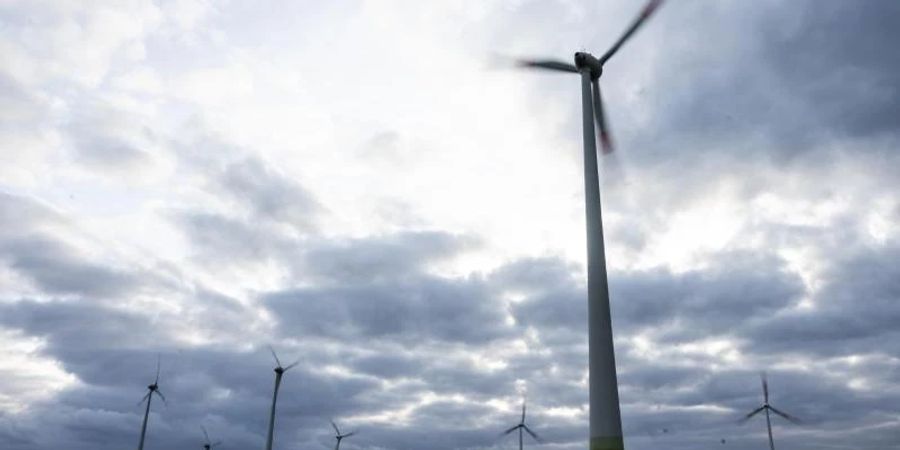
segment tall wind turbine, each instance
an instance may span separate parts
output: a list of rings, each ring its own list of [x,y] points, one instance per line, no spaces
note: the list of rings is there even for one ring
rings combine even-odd
[[[781,411],[770,405],[769,400],[767,378],[764,371],[761,375],[762,386],[764,397],[764,401],[763,405],[745,416],[740,421],[740,423],[744,423],[760,412],[765,412],[769,443],[770,450],[775,450],[774,444],[770,416],[770,411],[778,415],[795,424],[799,424],[800,420]]]
[[[146,401],[145,413],[143,419],[139,443],[138,450],[143,450],[145,439],[151,402],[154,394],[160,397],[163,402],[166,403],[165,397],[159,389],[158,384],[160,373],[160,359],[158,356],[156,376],[154,382],[148,386],[148,393],[144,396],[139,404]]]
[[[526,405],[523,398],[521,421],[517,425],[510,428],[502,433],[502,436],[506,436],[514,431],[518,430],[519,450],[523,450],[523,431],[528,433],[536,442],[541,442],[541,440],[536,433],[531,430],[525,423],[526,409]]]
[[[604,246],[594,121],[599,129],[601,146],[605,155],[614,151],[600,92],[599,81],[605,64],[641,26],[661,4],[663,0],[650,0],[638,16],[619,39],[599,58],[585,52],[575,52],[574,64],[555,60],[538,59],[517,61],[520,67],[539,69],[580,74],[582,91],[584,168],[588,264],[588,291],[590,415],[590,450],[624,450],[612,333]]]
[[[339,450],[342,439],[355,435],[356,431],[345,434],[342,434],[335,422],[331,420],[331,424],[335,431],[336,435],[335,434],[336,442],[335,450]]]
[[[276,367],[274,368],[275,376],[275,381],[273,397],[268,425],[268,430],[265,450],[272,450],[273,442],[274,427],[276,404],[279,390],[282,378],[285,372],[297,365],[299,361],[294,362],[286,367],[283,367],[277,355],[273,349],[270,346],[269,349],[276,362]]]
[[[207,430],[203,427],[201,426],[202,431],[204,435],[205,442],[203,446],[204,450],[210,450],[214,447],[219,446],[222,442],[223,441],[218,441],[214,443],[212,443],[208,434]]]

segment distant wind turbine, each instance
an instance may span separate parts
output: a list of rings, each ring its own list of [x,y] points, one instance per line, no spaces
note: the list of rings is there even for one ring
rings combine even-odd
[[[158,355],[156,375],[154,382],[148,386],[148,392],[139,403],[140,404],[146,401],[146,407],[143,419],[139,443],[138,450],[143,450],[146,434],[151,403],[153,395],[154,394],[158,395],[162,401],[166,403],[165,397],[159,389],[158,385],[160,373],[160,358]]]
[[[577,52],[574,56],[574,63],[545,59],[520,59],[517,63],[519,67],[580,74],[582,93],[584,172],[588,264],[587,276],[588,306],[590,450],[624,450],[617,382],[603,236],[595,128],[595,120],[603,153],[608,154],[614,150],[601,95],[599,81],[605,65],[636,32],[661,4],[663,0],[649,0],[638,16],[620,37],[605,53],[598,57],[586,52]]]
[[[204,450],[211,450],[212,448],[217,446],[221,444],[222,442],[221,440],[214,443],[211,442],[209,435],[205,427],[200,426],[204,435],[205,441],[204,445],[203,446]]]
[[[355,435],[356,431],[345,434],[342,434],[335,422],[331,420],[331,424],[335,431],[336,435],[335,434],[336,442],[335,450],[339,450],[342,439]]]
[[[265,450],[272,450],[273,444],[274,425],[277,399],[282,378],[285,372],[296,366],[299,362],[299,360],[285,367],[283,367],[278,357],[273,348],[269,347],[269,349],[276,362],[276,367],[274,368],[275,376],[275,381],[274,390],[269,419],[266,445]]]
[[[770,411],[778,415],[795,424],[800,424],[800,420],[777,409],[769,404],[769,396],[766,372],[761,372],[761,377],[764,399],[763,405],[745,416],[738,422],[744,423],[760,412],[765,412],[770,450],[775,450],[770,417]]]
[[[518,430],[519,450],[523,450],[523,431],[528,433],[534,440],[538,442],[542,442],[539,436],[534,432],[525,424],[526,408],[526,404],[523,398],[522,411],[521,418],[519,424],[516,425],[503,432],[501,436],[505,436],[508,435],[514,431]]]

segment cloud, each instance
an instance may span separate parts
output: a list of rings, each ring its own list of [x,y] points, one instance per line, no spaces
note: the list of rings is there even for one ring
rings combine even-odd
[[[148,448],[186,448],[201,443],[200,424],[233,448],[262,445],[272,385],[271,343],[283,360],[301,360],[284,380],[276,432],[279,447],[288,449],[332,445],[329,418],[360,434],[342,444],[349,449],[488,449],[512,444],[495,436],[516,422],[521,393],[528,393],[530,422],[554,450],[583,448],[587,433],[587,340],[577,82],[482,69],[489,53],[566,55],[581,47],[599,51],[616,36],[638,7],[622,3],[545,2],[397,5],[391,3],[227,5],[192,1],[139,2],[90,6],[15,2],[0,8],[6,28],[0,40],[0,75],[2,166],[0,173],[0,371],[0,442],[15,450],[55,448],[106,450],[135,444],[143,410],[137,405],[162,358],[161,385],[169,404],[153,403]],[[896,57],[889,50],[897,8],[885,2],[851,6],[830,0],[787,4],[685,1],[666,6],[608,67],[602,81],[628,182],[604,186],[604,214],[622,408],[629,449],[757,448],[766,441],[761,422],[733,423],[761,403],[758,370],[768,370],[773,404],[805,420],[800,428],[776,420],[776,441],[791,448],[889,448],[896,440],[900,358],[893,347],[898,317],[896,154]]]

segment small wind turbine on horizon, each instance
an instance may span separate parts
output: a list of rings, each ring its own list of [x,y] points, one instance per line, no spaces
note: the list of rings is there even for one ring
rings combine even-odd
[[[266,445],[265,450],[272,450],[273,442],[275,416],[277,399],[280,386],[283,375],[289,370],[299,364],[299,360],[285,367],[283,367],[277,355],[272,347],[270,345],[269,349],[276,362],[276,367],[274,368],[275,376],[275,381],[274,390],[269,419]]]
[[[761,412],[765,412],[769,443],[770,450],[775,450],[770,417],[770,411],[795,424],[801,424],[800,420],[779,410],[773,406],[770,405],[767,379],[766,372],[761,372],[761,379],[764,397],[764,401],[763,405],[745,416],[738,422],[742,424],[746,422],[755,415]]]
[[[139,443],[138,450],[143,450],[146,434],[151,403],[153,395],[157,394],[165,405],[166,401],[165,397],[159,389],[158,385],[160,373],[160,358],[158,355],[156,375],[153,383],[147,386],[148,392],[138,404],[144,403],[146,401],[145,413],[143,419]]]
[[[582,91],[584,174],[588,261],[589,389],[590,433],[590,450],[624,450],[624,444],[621,421],[612,331],[603,235],[596,138],[594,126],[595,121],[600,133],[600,141],[605,155],[614,151],[601,96],[599,82],[605,64],[644,23],[661,4],[663,0],[650,0],[638,16],[615,43],[599,58],[585,52],[577,52],[574,56],[574,64],[557,60],[537,59],[521,59],[516,62],[519,67],[580,74]]]
[[[205,427],[201,426],[201,429],[204,435],[205,442],[203,446],[204,450],[211,450],[212,448],[217,446],[221,444],[222,442],[221,440],[214,443],[212,443],[208,433]]]
[[[508,429],[501,434],[502,437],[508,435],[514,431],[518,430],[519,450],[523,450],[523,431],[528,433],[533,439],[539,443],[543,442],[538,435],[534,432],[525,424],[526,410],[526,403],[523,398],[522,408],[522,412],[520,422],[516,425]]]
[[[356,431],[351,432],[346,434],[342,434],[335,422],[331,420],[331,424],[335,431],[336,435],[335,434],[336,441],[335,450],[339,450],[340,448],[341,441],[345,438],[355,435]]]

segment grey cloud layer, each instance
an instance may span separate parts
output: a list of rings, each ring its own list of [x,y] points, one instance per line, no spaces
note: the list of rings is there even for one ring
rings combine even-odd
[[[440,400],[414,407],[404,421],[427,430],[436,448],[480,448],[497,443],[492,436],[514,416],[485,406],[486,400],[513,395],[515,379],[527,380],[535,425],[556,449],[578,444],[585,430],[574,421],[546,415],[545,407],[575,408],[584,418],[584,290],[577,267],[556,259],[520,260],[486,274],[449,279],[428,273],[429,260],[465,250],[467,240],[432,231],[333,242],[299,255],[310,268],[315,261],[328,260],[333,264],[318,267],[319,285],[263,294],[260,301],[276,318],[276,335],[293,343],[280,349],[284,357],[301,356],[302,368],[288,376],[282,408],[281,435],[287,447],[326,441],[327,417],[401,410],[428,392],[446,396],[461,395],[462,401]],[[782,408],[808,419],[812,428],[890,421],[892,400],[897,398],[897,364],[888,362],[878,373],[839,364],[838,357],[847,356],[849,340],[834,332],[822,339],[807,339],[798,323],[823,324],[850,310],[848,293],[864,294],[885,320],[859,319],[868,325],[852,337],[873,342],[895,336],[889,319],[897,313],[895,278],[870,266],[895,256],[895,250],[874,250],[836,262],[827,281],[837,286],[813,298],[822,308],[801,313],[792,309],[805,289],[777,258],[741,254],[724,256],[712,270],[675,274],[662,270],[611,274],[626,422],[636,449],[664,444],[673,448],[688,448],[721,435],[738,448],[752,447],[753,426],[734,428],[733,420],[760,400],[753,367],[780,354],[825,355],[814,364],[827,364],[833,376],[811,384],[812,372],[782,369],[772,373],[773,394]],[[163,351],[165,391],[172,404],[154,413],[155,439],[165,439],[165,445],[188,445],[201,420],[210,424],[233,445],[259,445],[264,424],[260,419],[271,387],[268,356],[258,342],[255,351],[209,346],[189,347],[166,338],[173,330],[146,312],[126,311],[87,300],[95,291],[72,287],[54,293],[80,296],[81,300],[19,301],[2,305],[2,326],[48,339],[44,351],[85,383],[55,399],[56,405],[37,405],[33,413],[15,419],[16,427],[36,427],[37,413],[48,414],[59,435],[36,437],[6,431],[4,439],[22,449],[40,448],[67,440],[88,448],[110,448],[128,444],[140,416],[134,404],[152,370],[156,350]],[[684,347],[712,337],[737,341],[747,362],[710,370],[711,357],[683,352]],[[367,442],[387,448],[413,448],[425,432],[402,425],[391,428],[357,421]],[[853,393],[840,378],[862,376],[885,387],[878,397]],[[494,347],[507,365],[502,370],[480,368],[467,357]],[[658,355],[650,363],[629,338],[647,331]],[[530,342],[528,353],[508,353],[517,338]],[[678,410],[702,405],[722,408],[721,412]],[[321,370],[329,364],[345,368],[342,374]],[[513,292],[524,297],[510,304],[503,295]],[[798,445],[800,436],[784,435],[784,442]],[[867,410],[864,418],[847,413],[846,409]],[[6,196],[27,210],[29,201]],[[46,268],[64,274],[69,265]],[[516,319],[515,325],[505,325],[507,313]],[[873,354],[897,357],[883,348]]]

